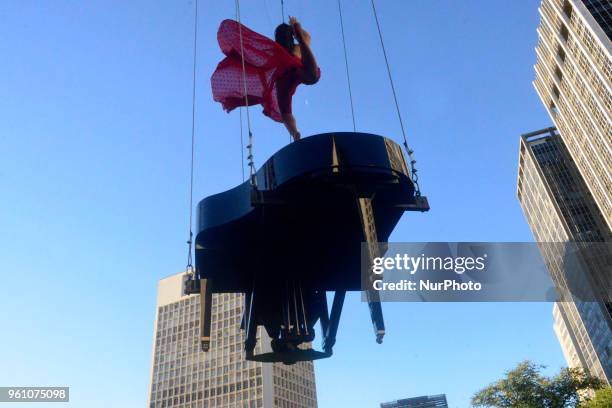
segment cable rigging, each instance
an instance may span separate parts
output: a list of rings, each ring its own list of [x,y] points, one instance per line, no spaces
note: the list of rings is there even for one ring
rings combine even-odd
[[[242,66],[243,86],[244,95],[246,110],[248,133],[248,143],[247,148],[248,152],[247,159],[249,167],[250,182],[254,186],[256,186],[255,170],[253,151],[253,136],[251,126],[247,88],[246,77],[246,70],[243,39],[240,6],[240,0],[235,0],[236,12],[238,22],[241,59]]]
[[[356,132],[356,124],[355,117],[353,100],[351,84],[349,69],[349,65],[347,53],[346,42],[344,28],[341,0],[338,0],[338,5],[340,24],[342,39],[344,55],[346,73],[348,88],[349,97],[351,112],[352,117],[353,131]]]
[[[240,131],[240,141],[241,149],[240,147],[241,157],[241,169],[242,181],[244,182],[245,178],[244,163],[244,151],[243,130],[242,107],[239,107],[239,111]]]
[[[416,161],[413,156],[414,151],[409,147],[405,130],[400,110],[397,96],[393,80],[385,46],[374,0],[371,0],[371,3],[376,24],[386,67],[391,88],[400,125],[403,138],[403,144],[408,154],[410,161],[411,177],[415,187],[415,194],[418,198],[421,195],[420,188],[418,181],[418,176],[416,166],[415,168]]]
[[[243,129],[243,123],[242,106],[238,107],[239,112],[240,132],[240,143],[241,167],[241,171],[242,181],[244,182],[245,178],[244,163],[244,150]],[[236,7],[236,20],[238,20],[238,10]],[[267,4],[266,6],[266,14],[267,12]]]
[[[281,9],[282,21],[284,24],[285,20],[285,13],[284,4],[284,0],[280,0],[281,5]]]
[[[194,34],[193,61],[192,95],[192,110],[191,133],[191,152],[190,175],[190,187],[189,210],[189,237],[187,242],[188,246],[188,252],[186,270],[188,274],[193,274],[192,252],[193,234],[193,196],[194,174],[195,138],[195,118],[196,96],[196,90],[197,46],[198,16],[198,0],[195,0]]]

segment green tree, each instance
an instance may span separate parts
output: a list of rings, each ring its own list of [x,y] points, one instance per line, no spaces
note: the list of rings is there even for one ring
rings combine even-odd
[[[612,387],[608,387],[597,390],[595,394],[595,398],[584,402],[579,405],[580,408],[608,408],[612,407]]]
[[[545,366],[537,365],[529,361],[523,361],[515,368],[507,372],[505,377],[493,383],[476,393],[472,398],[472,405],[476,407],[521,408],[562,408],[577,407],[579,400],[579,391],[600,388],[604,385],[601,380],[585,373],[581,370],[569,368],[564,368],[554,377],[543,376],[540,371]]]

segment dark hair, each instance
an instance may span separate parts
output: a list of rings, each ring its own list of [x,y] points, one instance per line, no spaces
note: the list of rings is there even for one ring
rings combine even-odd
[[[281,45],[285,49],[290,53],[293,51],[294,41],[293,29],[291,25],[285,23],[281,23],[275,30],[275,41]]]

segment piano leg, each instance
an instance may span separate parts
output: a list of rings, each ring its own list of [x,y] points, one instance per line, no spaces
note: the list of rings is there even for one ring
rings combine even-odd
[[[245,346],[246,358],[248,359],[253,356],[255,347],[257,340],[256,336],[257,332],[257,324],[255,318],[256,314],[255,305],[255,288],[245,297],[245,332],[246,336],[244,346]]]
[[[336,291],[334,295],[331,312],[329,319],[329,324],[324,334],[323,344],[323,348],[325,352],[331,354],[336,341],[336,337],[341,313],[346,293],[346,291]],[[322,324],[323,326],[323,319]]]
[[[364,235],[367,244],[369,263],[372,264],[374,258],[381,256],[380,249],[377,237],[377,232],[375,224],[374,212],[370,198],[357,197],[357,203]],[[366,294],[372,322],[376,338],[377,343],[381,344],[385,333],[384,320],[380,300],[379,293],[373,290],[367,290]]]
[[[319,297],[318,301],[319,307],[319,315],[321,327],[321,331],[324,339],[326,337],[329,326],[329,315],[327,302],[326,291],[320,291],[318,295]]]
[[[209,279],[201,279],[200,282],[200,342],[202,350],[205,352],[209,351],[211,339],[211,324],[212,302],[212,296],[211,283]]]

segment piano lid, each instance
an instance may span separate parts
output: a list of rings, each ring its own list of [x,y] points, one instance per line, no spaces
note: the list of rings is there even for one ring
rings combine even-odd
[[[257,189],[253,189],[248,181],[230,190],[207,197],[199,203],[196,241],[196,267],[200,278],[212,279],[215,292],[245,292],[252,283],[255,275],[263,279],[288,276],[313,282],[327,290],[360,290],[360,259],[361,242],[365,241],[357,201],[358,197],[371,199],[373,222],[378,241],[385,243],[405,210],[415,206],[417,199],[414,195],[415,190],[400,146],[388,138],[366,133],[337,132],[311,136],[286,146],[270,157],[256,173]]]

